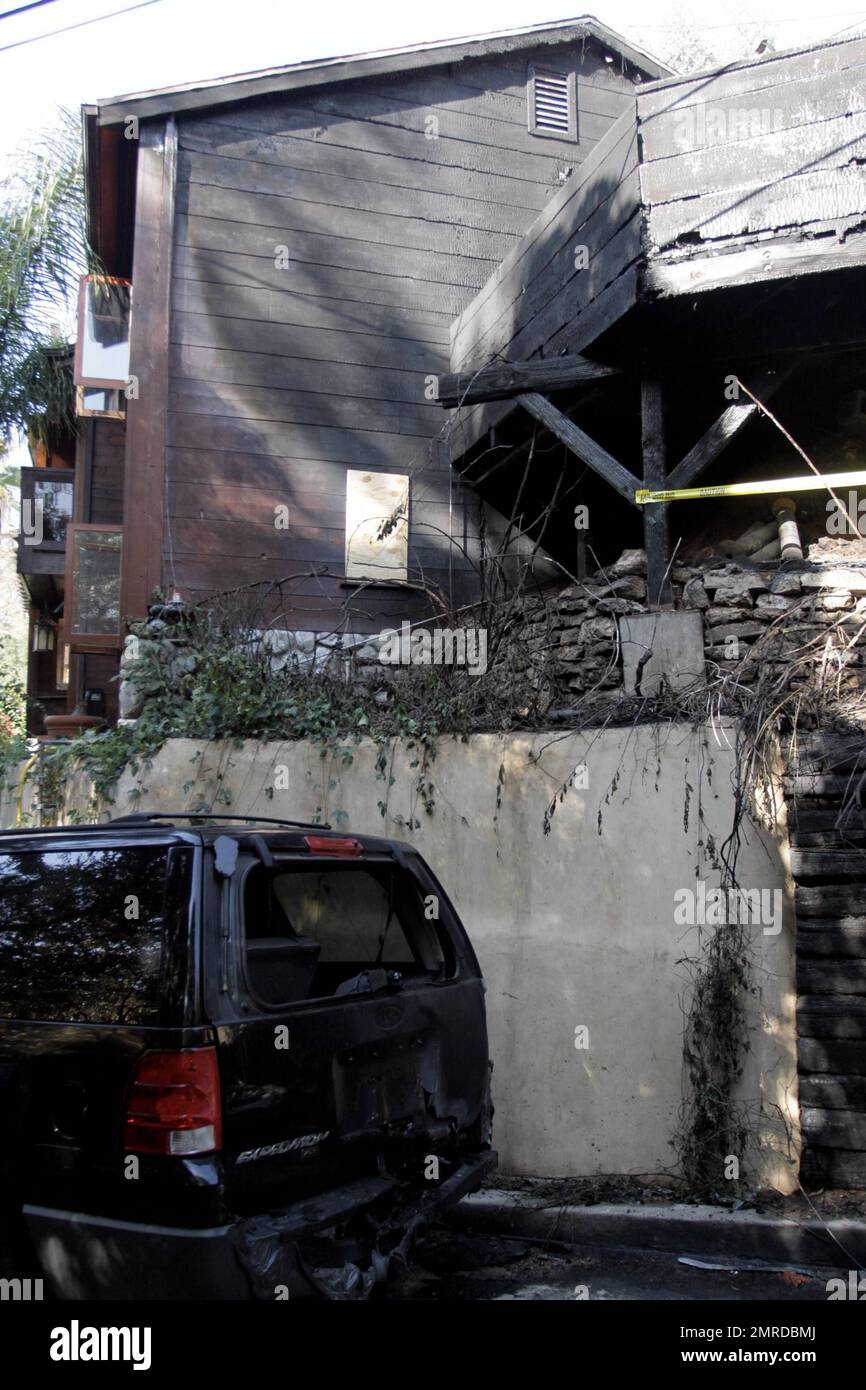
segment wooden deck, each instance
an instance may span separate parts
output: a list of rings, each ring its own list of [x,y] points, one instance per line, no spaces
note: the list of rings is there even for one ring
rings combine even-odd
[[[866,40],[856,39],[755,61],[689,78],[670,78],[645,85],[586,160],[550,202],[451,327],[451,371],[467,374],[489,364],[592,351],[593,341],[640,303],[866,265]],[[511,407],[498,402],[462,411],[452,450],[461,454]]]
[[[641,193],[647,252],[643,283],[650,294],[674,295],[843,267],[866,261],[866,40],[860,39],[801,53],[761,60],[700,79],[656,82],[638,96],[638,123],[641,145]]]

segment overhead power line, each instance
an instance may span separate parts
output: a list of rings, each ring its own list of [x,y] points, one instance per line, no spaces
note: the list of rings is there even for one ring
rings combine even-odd
[[[7,19],[21,14],[27,11],[44,6],[44,5],[57,2],[55,0],[29,0],[29,3],[21,5],[13,9],[0,12],[0,19]]]
[[[124,8],[105,15],[98,16],[43,34],[38,35],[6,45],[0,45],[0,52],[18,48],[114,18],[160,2],[157,0],[139,0],[139,3]]]

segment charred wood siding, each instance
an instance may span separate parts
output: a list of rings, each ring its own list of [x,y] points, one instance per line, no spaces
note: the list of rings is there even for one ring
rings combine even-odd
[[[546,205],[535,222],[452,326],[452,371],[469,372],[497,359],[512,361],[579,351],[632,306],[637,294],[637,262],[641,249],[638,146],[633,98],[579,170]],[[508,409],[508,405],[478,407],[466,416],[459,443],[461,453]]]
[[[411,474],[410,577],[422,575],[464,603],[476,594],[469,559],[477,549],[474,510],[451,477],[446,455],[435,442],[444,422],[441,410],[425,393],[426,379],[449,371],[450,325],[629,101],[632,82],[610,70],[592,44],[542,50],[545,64],[572,64],[577,74],[577,143],[533,137],[527,129],[526,69],[538,55],[477,60],[419,75],[371,79],[180,118],[170,361],[166,559],[168,580],[187,590],[206,590],[328,565],[330,577],[302,583],[307,601],[294,617],[298,628],[329,628],[342,590],[346,469],[362,467]],[[414,611],[417,596],[364,594],[371,627]],[[274,528],[274,507],[290,507],[289,531]],[[279,246],[287,247],[292,269],[278,268]]]
[[[653,293],[672,294],[785,277],[811,270],[841,268],[866,262],[866,183],[862,169],[866,158],[866,40],[855,40],[804,53],[763,60],[701,79],[658,82],[636,98],[642,151],[641,186],[649,251],[646,285]]]

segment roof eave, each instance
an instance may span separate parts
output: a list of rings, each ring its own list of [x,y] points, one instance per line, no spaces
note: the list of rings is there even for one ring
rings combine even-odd
[[[837,36],[826,40],[760,54],[756,53],[738,60],[692,71],[682,74],[670,73],[643,84],[641,91],[655,91],[686,84],[703,84],[708,80],[728,73],[766,65],[780,60],[813,53],[832,48],[863,43],[863,34],[844,37]]]
[[[109,98],[97,104],[99,125],[117,124],[133,116],[144,119],[178,111],[200,109],[266,95],[382,75],[414,71],[522,49],[540,44],[554,44],[585,36],[614,51],[652,81],[670,76],[670,70],[589,15],[577,19],[493,34],[362,55],[319,60],[225,78],[204,80],[195,84]]]
[[[83,160],[85,198],[85,226],[88,245],[98,252],[99,230],[99,219],[98,215],[100,183],[98,143],[98,108],[94,105],[82,105],[81,112]]]

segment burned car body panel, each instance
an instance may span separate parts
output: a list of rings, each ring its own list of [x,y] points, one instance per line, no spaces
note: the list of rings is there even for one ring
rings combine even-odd
[[[345,838],[318,827],[251,829],[227,823],[187,829],[136,816],[112,826],[0,834],[0,881],[10,892],[0,903],[0,1095],[7,1141],[0,1159],[8,1208],[25,1221],[45,1272],[60,1297],[153,1297],[178,1284],[191,1297],[279,1297],[276,1288],[337,1298],[363,1297],[406,1252],[415,1230],[479,1183],[495,1161],[490,1138],[489,1068],[482,980],[469,940],[442,888],[414,849],[370,837]]]
[[[57,1295],[64,1299],[153,1299],[153,1271],[160,1270],[159,1298],[276,1299],[321,1295],[336,1300],[365,1299],[394,1262],[405,1258],[415,1233],[479,1185],[497,1160],[490,1150],[461,1165],[442,1185],[402,1202],[394,1201],[398,1185],[391,1179],[364,1179],[269,1215],[200,1229],[131,1222],[25,1204],[24,1212],[43,1269]],[[367,1239],[336,1236],[334,1231],[362,1218],[368,1229]]]

